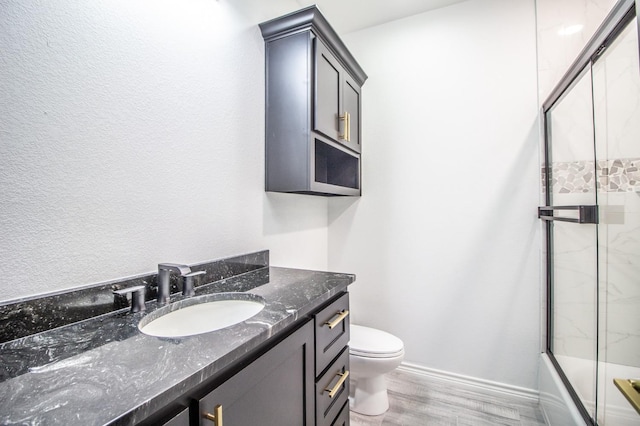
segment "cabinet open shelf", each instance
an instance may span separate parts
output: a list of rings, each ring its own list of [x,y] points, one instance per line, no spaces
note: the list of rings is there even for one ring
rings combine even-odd
[[[315,182],[322,183],[342,187],[355,189],[359,189],[359,179],[360,161],[359,157],[348,153],[318,139],[315,139]]]

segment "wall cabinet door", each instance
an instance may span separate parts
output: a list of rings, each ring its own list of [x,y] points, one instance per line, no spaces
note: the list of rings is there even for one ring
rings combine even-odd
[[[314,38],[315,60],[315,82],[314,123],[314,130],[336,141],[340,139],[339,122],[339,117],[341,113],[341,81],[344,71],[337,60],[318,38]]]
[[[314,40],[315,59],[314,94],[314,130],[355,151],[360,153],[360,87],[344,68],[340,64],[336,58],[317,36]]]
[[[204,397],[198,401],[200,426],[212,426],[218,424],[213,418],[216,414],[221,414],[225,426],[245,426],[249,425],[280,426],[314,426],[314,349],[313,322],[309,321],[303,326],[249,365]]]
[[[343,142],[350,148],[358,152],[361,152],[360,140],[361,142],[360,133],[361,111],[360,88],[354,80],[346,73],[344,75],[342,96],[343,102],[343,110],[349,114],[349,141]]]

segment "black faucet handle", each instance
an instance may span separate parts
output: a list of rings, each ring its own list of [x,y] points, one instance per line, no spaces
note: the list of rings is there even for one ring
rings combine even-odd
[[[114,290],[113,293],[121,296],[125,296],[129,293],[131,293],[131,313],[145,311],[145,292],[146,288],[143,284],[138,286],[133,286],[118,290]]]

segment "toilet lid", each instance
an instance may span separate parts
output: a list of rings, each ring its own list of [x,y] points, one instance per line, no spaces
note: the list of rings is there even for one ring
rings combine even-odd
[[[375,357],[379,358],[386,357],[394,357],[404,354],[403,344],[402,340],[391,334],[377,329],[351,324],[350,327],[350,353],[354,355],[365,357]]]

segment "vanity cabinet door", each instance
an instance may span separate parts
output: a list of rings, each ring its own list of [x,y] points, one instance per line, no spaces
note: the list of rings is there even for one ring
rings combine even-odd
[[[313,321],[307,323],[214,390],[198,401],[199,424],[203,426],[220,425],[213,418],[221,413],[224,426],[270,425],[277,426],[291,426],[314,425],[314,383],[313,362],[314,356]]]
[[[163,426],[187,426],[190,424],[189,419],[189,408],[184,408],[181,412],[170,419],[162,423]]]

